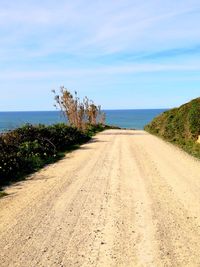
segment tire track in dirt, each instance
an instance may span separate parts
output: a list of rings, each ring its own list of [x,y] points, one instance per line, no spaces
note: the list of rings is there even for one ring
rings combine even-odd
[[[2,267],[33,267],[37,266],[50,267],[80,267],[121,267],[190,266],[200,266],[200,162],[187,155],[175,147],[143,131],[117,130],[109,130],[97,135],[93,141],[81,147],[81,149],[68,154],[58,163],[48,166],[39,172],[33,175],[27,180],[7,188],[8,196],[0,200],[0,261]]]

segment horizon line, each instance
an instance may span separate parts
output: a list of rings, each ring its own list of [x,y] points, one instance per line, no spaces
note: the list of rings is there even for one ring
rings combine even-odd
[[[131,110],[166,110],[164,109],[168,110],[173,108],[126,108],[126,109],[121,108],[119,109],[102,109],[102,111],[116,111]],[[6,111],[0,111],[0,113],[13,112],[63,112],[59,110],[8,110]]]

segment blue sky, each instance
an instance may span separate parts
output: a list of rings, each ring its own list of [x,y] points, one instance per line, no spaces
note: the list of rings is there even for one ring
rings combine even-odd
[[[151,108],[174,107],[200,95],[200,2],[192,0],[171,0],[167,1],[159,0],[140,1],[128,0],[103,0],[99,1],[79,0],[70,1],[64,0],[45,0],[41,1],[37,0],[0,0],[0,88],[1,92],[0,111],[15,110],[53,110],[53,97],[51,90],[63,85],[72,91],[77,90],[81,97],[86,95],[100,104],[106,109],[125,108]]]

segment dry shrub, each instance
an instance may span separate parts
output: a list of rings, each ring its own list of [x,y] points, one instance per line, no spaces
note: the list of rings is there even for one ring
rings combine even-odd
[[[60,94],[57,94],[55,90],[52,91],[55,95],[56,106],[57,108],[59,107],[64,115],[67,119],[68,123],[72,126],[82,130],[85,130],[89,124],[90,125],[105,124],[105,119],[106,119],[105,115],[106,114],[101,111],[101,106],[97,106],[94,102],[90,100],[86,97],[81,101],[77,94],[76,90],[74,94],[74,95],[68,90],[64,87],[62,86],[60,89]]]

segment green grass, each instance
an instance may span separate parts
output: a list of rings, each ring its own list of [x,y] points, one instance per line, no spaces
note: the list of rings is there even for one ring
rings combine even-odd
[[[145,126],[145,130],[152,134],[160,137],[178,146],[190,154],[200,159],[200,144],[196,142],[200,133],[200,98],[197,98],[188,103],[185,104],[178,108],[172,109],[163,113],[157,117],[149,124]]]

